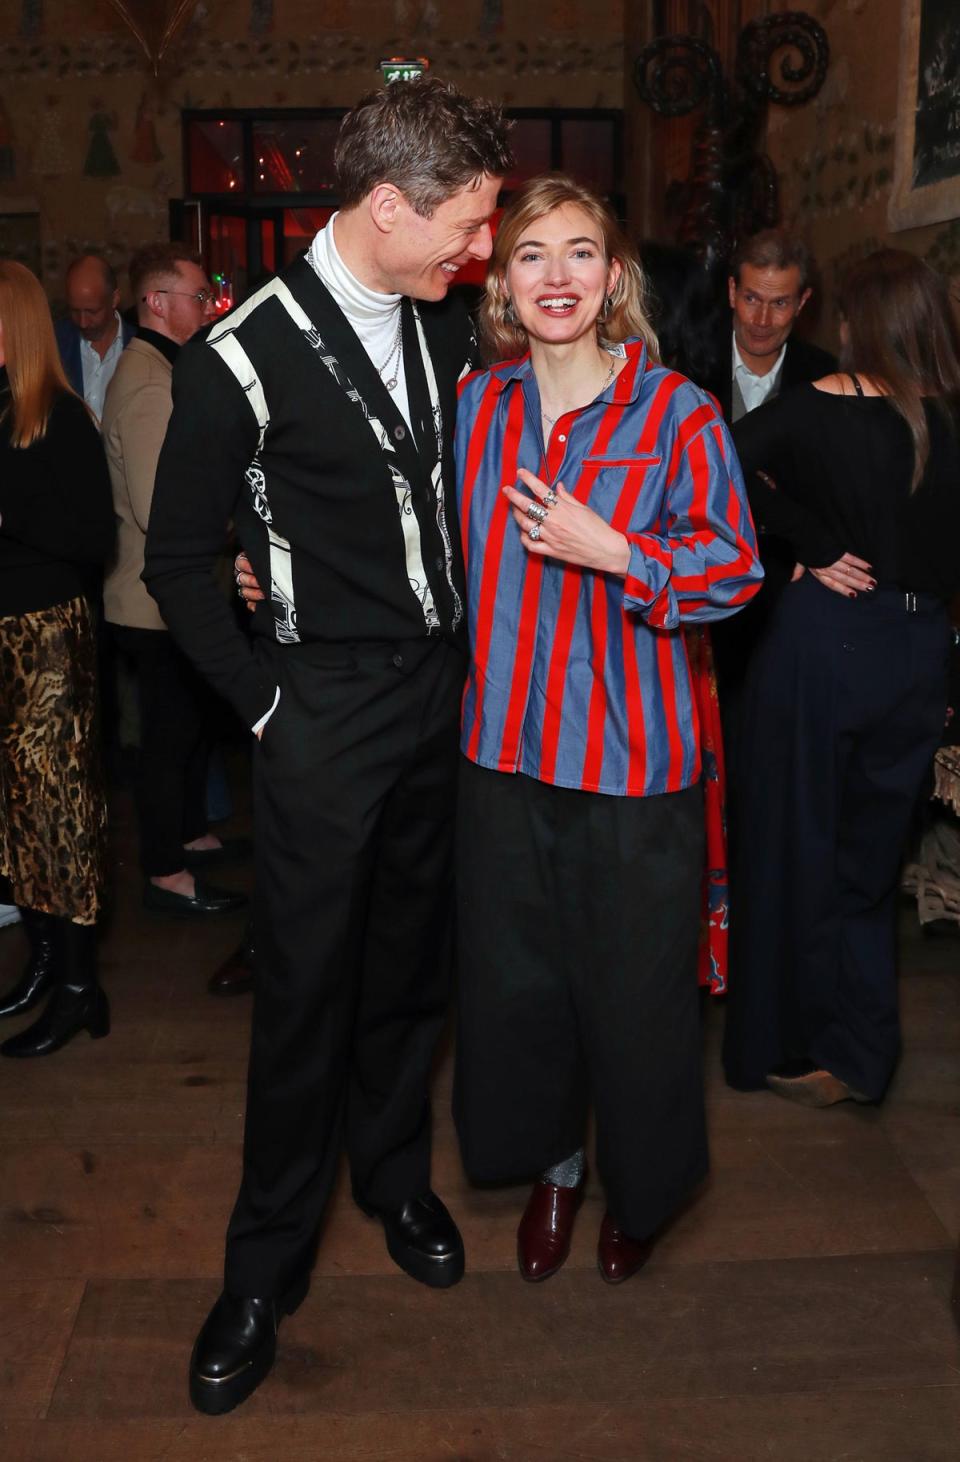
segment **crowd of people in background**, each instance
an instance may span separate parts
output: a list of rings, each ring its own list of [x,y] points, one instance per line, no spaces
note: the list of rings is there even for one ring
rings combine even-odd
[[[850,268],[839,299],[839,361],[794,331],[813,289],[808,250],[781,229],[740,240],[720,281],[682,249],[629,241],[600,198],[563,174],[531,180],[510,197],[493,239],[489,221],[513,156],[500,109],[426,78],[368,95],[344,118],[336,153],[341,208],[297,261],[220,319],[201,259],[178,243],[146,246],[129,263],[135,327],[120,317],[118,279],[99,256],[76,259],[65,280],[68,315],[55,329],[41,285],[23,265],[0,260],[0,901],[19,912],[30,950],[22,976],[0,997],[0,1018],[43,1012],[0,1045],[4,1057],[48,1056],[76,1035],[109,1033],[109,1001],[97,978],[96,939],[109,883],[100,704],[115,717],[115,666],[129,666],[140,723],[135,801],[145,909],[156,915],[208,920],[245,904],[206,872],[251,850],[208,827],[208,764],[216,691],[248,734],[253,753],[255,911],[244,949],[213,982],[217,994],[256,988],[242,1182],[227,1235],[224,1288],[193,1349],[190,1394],[201,1412],[229,1412],[269,1373],[281,1320],[302,1301],[341,1146],[346,1145],[357,1206],[382,1223],[389,1255],[416,1280],[441,1288],[464,1273],[463,1240],[430,1179],[430,1071],[455,969],[458,1034],[454,1112],[465,1168],[477,1183],[533,1183],[517,1232],[521,1275],[540,1282],[563,1266],[586,1181],[588,1113],[607,1207],[596,1245],[601,1276],[616,1285],[643,1268],[659,1231],[708,1172],[697,983],[729,996],[723,1061],[728,1082],[814,1107],[883,1100],[900,1051],[894,925],[899,870],[947,716],[951,602],[960,586],[960,338],[945,281],[914,255],[883,249]],[[455,291],[459,267],[489,259],[486,292],[473,321]]]

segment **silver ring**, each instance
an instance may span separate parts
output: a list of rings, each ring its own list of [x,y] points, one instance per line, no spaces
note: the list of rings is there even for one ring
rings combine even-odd
[[[526,514],[538,523],[542,523],[545,518],[547,513],[547,509],[537,502],[532,502],[526,506]]]
[[[548,508],[549,508],[557,504],[558,500],[557,494],[550,488],[545,495],[544,501]]]
[[[541,526],[539,522],[535,522],[528,530],[528,535],[531,541],[539,541],[541,534]]]

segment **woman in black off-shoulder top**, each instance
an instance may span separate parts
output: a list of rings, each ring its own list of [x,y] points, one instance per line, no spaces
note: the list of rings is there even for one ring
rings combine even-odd
[[[960,343],[945,284],[926,264],[905,252],[886,250],[852,268],[844,291],[842,336],[850,371],[798,388],[742,419],[733,431],[759,529],[787,540],[799,565],[749,669],[739,769],[738,852],[734,883],[731,976],[724,1059],[729,1084],[744,1089],[764,1087],[809,1106],[882,1098],[896,1063],[900,1043],[895,963],[896,876],[909,822],[945,722],[949,635],[946,601],[960,589]]]

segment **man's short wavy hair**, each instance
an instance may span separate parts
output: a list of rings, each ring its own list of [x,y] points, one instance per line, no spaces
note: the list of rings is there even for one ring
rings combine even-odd
[[[162,284],[167,284],[181,277],[180,264],[188,263],[203,267],[201,257],[185,244],[176,241],[150,243],[137,250],[131,258],[128,270],[132,295],[135,303],[139,303],[146,293]]]
[[[737,243],[730,260],[730,275],[739,286],[741,268],[745,264],[759,270],[770,269],[782,271],[796,266],[799,271],[799,289],[801,294],[809,283],[812,268],[810,252],[802,240],[783,229],[766,229],[741,240]]]
[[[499,106],[482,99],[468,97],[452,85],[427,76],[411,81],[396,81],[363,97],[343,119],[335,148],[334,159],[341,207],[346,209],[358,204],[378,183],[391,182],[419,215],[429,218],[438,205],[481,176],[502,177],[515,166],[508,135],[511,124],[506,121]]]

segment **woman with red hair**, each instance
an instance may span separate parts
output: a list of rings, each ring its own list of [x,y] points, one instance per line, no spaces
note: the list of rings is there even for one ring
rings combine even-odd
[[[0,1017],[22,1016],[51,994],[41,1018],[0,1045],[3,1056],[26,1057],[50,1054],[84,1028],[95,1038],[109,1033],[109,1009],[96,975],[96,925],[102,898],[106,810],[99,763],[95,638],[87,597],[114,542],[114,519],[107,466],[97,430],[83,402],[70,389],[61,366],[47,299],[35,275],[14,260],[0,260],[0,895],[20,908],[31,954],[22,978],[0,997]]]

